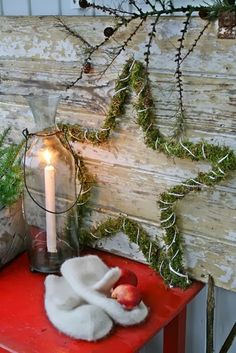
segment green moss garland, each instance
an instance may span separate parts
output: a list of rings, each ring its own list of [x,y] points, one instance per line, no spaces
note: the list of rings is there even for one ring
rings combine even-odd
[[[159,248],[156,241],[150,239],[149,235],[143,228],[143,227],[136,222],[128,218],[124,217],[119,217],[115,219],[110,218],[108,219],[97,227],[90,230],[82,229],[80,233],[80,244],[82,247],[93,244],[93,242],[116,234],[120,232],[124,233],[128,237],[130,241],[136,243],[139,247],[148,262],[154,269],[158,270],[158,258]]]
[[[189,279],[184,270],[182,258],[183,251],[182,246],[182,241],[179,230],[177,226],[177,217],[175,211],[175,205],[177,201],[183,199],[185,195],[192,191],[199,191],[204,187],[214,186],[226,177],[229,172],[236,169],[236,156],[232,150],[225,146],[218,146],[204,142],[194,143],[190,141],[180,139],[177,141],[173,138],[167,138],[160,132],[156,125],[156,117],[154,111],[154,105],[151,90],[147,73],[143,64],[133,60],[129,60],[126,64],[117,82],[114,95],[103,126],[100,130],[89,130],[76,125],[70,126],[70,137],[74,140],[82,142],[88,141],[93,143],[100,144],[108,139],[111,131],[115,129],[117,125],[117,118],[124,113],[124,104],[129,97],[130,89],[135,91],[137,98],[135,103],[135,107],[137,112],[137,122],[143,130],[145,143],[148,147],[171,156],[189,159],[193,161],[206,161],[210,163],[212,167],[211,171],[206,173],[200,172],[197,177],[186,180],[182,184],[174,186],[162,194],[158,202],[161,210],[161,214],[160,223],[164,233],[163,238],[165,244],[158,254],[158,246],[155,241],[151,241],[147,235],[138,224],[128,219],[119,218],[116,220],[107,220],[94,230],[88,231],[85,230],[81,231],[80,242],[82,245],[91,244],[94,240],[117,233],[117,232],[122,229],[122,225],[125,221],[125,232],[132,241],[136,242],[137,228],[143,234],[138,243],[144,255],[153,268],[157,269],[168,284],[185,288],[189,283]],[[150,255],[150,243],[153,249]]]
[[[159,202],[161,213],[161,226],[164,231],[164,236],[165,246],[163,247],[161,255],[159,259],[160,265],[159,269],[165,280],[175,286],[185,287],[188,283],[188,279],[184,272],[182,257],[182,244],[180,234],[177,225],[177,219],[174,207],[175,203],[191,191],[199,191],[205,186],[213,186],[225,178],[228,172],[236,169],[236,157],[233,151],[226,147],[217,146],[203,142],[195,144],[189,141],[176,141],[171,138],[167,138],[162,135],[156,126],[156,120],[154,114],[154,108],[151,97],[151,92],[147,75],[141,63],[137,63],[132,71],[131,84],[138,97],[136,104],[138,116],[138,124],[142,127],[146,144],[153,149],[175,157],[192,159],[194,161],[207,160],[212,166],[212,170],[207,173],[199,173],[197,177],[193,179],[187,180],[180,185],[176,185],[161,195]],[[141,85],[145,85],[143,89]]]
[[[78,124],[69,126],[69,135],[73,141],[86,142],[90,142],[94,144],[99,144],[107,141],[110,135],[111,130],[115,129],[117,125],[117,117],[121,116],[124,112],[124,105],[128,98],[127,90],[129,89],[128,84],[128,79],[124,78],[129,77],[130,61],[128,61],[124,67],[123,71],[118,80],[115,87],[115,93],[111,101],[109,109],[102,127],[100,130],[87,129],[82,127]]]

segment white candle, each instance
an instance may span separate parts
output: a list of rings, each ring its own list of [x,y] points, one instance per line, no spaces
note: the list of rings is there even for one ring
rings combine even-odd
[[[55,169],[51,163],[51,155],[50,153],[47,149],[44,153],[44,157],[47,163],[46,167],[44,169],[45,194],[45,208],[50,211],[55,212]],[[49,252],[53,252],[53,253],[57,252],[56,241],[57,236],[56,235],[56,215],[52,213],[46,212],[46,233],[47,251]]]

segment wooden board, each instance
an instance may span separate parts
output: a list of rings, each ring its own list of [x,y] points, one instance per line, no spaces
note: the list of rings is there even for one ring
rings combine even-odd
[[[151,21],[147,21],[141,32],[134,38],[129,50],[123,54],[100,80],[100,74],[105,68],[108,58],[106,52],[100,51],[92,62],[94,67],[93,72],[82,79],[75,88],[66,90],[66,84],[77,78],[83,58],[83,47],[80,42],[66,34],[57,27],[55,18],[6,18],[2,17],[0,27],[0,75],[2,79],[0,91],[0,110],[1,128],[12,126],[11,140],[21,140],[21,130],[26,126],[31,130],[35,129],[31,113],[23,96],[32,93],[48,93],[54,91],[60,92],[63,98],[58,111],[58,121],[78,123],[88,127],[97,127],[101,126],[114,91],[114,83],[129,54],[138,59],[143,60],[143,50]],[[157,203],[160,193],[187,178],[195,176],[200,170],[209,170],[207,163],[195,163],[177,158],[173,159],[149,149],[145,146],[142,133],[135,123],[135,113],[131,101],[126,107],[126,113],[121,119],[120,126],[112,135],[107,144],[97,147],[87,143],[75,146],[85,160],[88,170],[97,177],[97,184],[92,191],[91,206],[91,215],[87,220],[88,224],[95,224],[103,219],[123,213],[142,223],[152,236],[157,236],[161,243],[160,214]],[[208,29],[192,54],[188,57],[183,65],[184,75],[184,100],[187,116],[187,137],[194,141],[206,140],[212,143],[227,145],[236,150],[236,127],[235,120],[236,98],[236,49],[235,42],[231,40],[224,41],[217,39],[217,24],[213,24]],[[236,291],[236,172],[229,178],[213,189],[209,188],[200,193],[189,195],[176,206],[185,245],[185,262],[192,276],[205,282],[209,273],[215,278],[216,285]],[[158,126],[165,134],[170,134],[174,127],[178,100],[175,90],[174,72],[175,68],[174,59],[179,31],[182,27],[183,18],[164,17],[159,24],[150,67],[150,75],[156,108]],[[67,17],[63,19],[92,44],[102,41],[104,27],[114,24],[111,18],[73,18]],[[144,260],[135,247],[129,245],[121,233],[117,238],[97,244],[102,248],[140,260]],[[198,18],[194,18],[191,23],[191,28],[186,39],[186,49],[192,44],[205,23]],[[128,35],[121,31],[117,37],[118,43]],[[135,24],[127,29],[132,30]],[[112,41],[110,45],[118,44]]]

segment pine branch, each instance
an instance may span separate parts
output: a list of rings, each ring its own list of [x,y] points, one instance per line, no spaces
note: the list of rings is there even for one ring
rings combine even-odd
[[[166,8],[166,5],[165,0],[159,0],[159,2],[163,10],[167,9]]]
[[[4,146],[5,140],[8,134],[10,129],[6,129],[0,136],[0,206],[9,206],[13,203],[20,197],[22,190],[23,184],[22,171],[19,164],[18,159],[19,153],[23,144],[18,145],[12,144],[8,146]]]
[[[2,147],[8,134],[10,130],[10,128],[5,129],[4,131],[0,136],[0,149]]]
[[[164,14],[168,15],[169,14],[181,13],[190,12],[197,12],[201,10],[205,10],[209,12],[209,20],[213,20],[217,19],[220,10],[229,11],[235,11],[236,7],[235,4],[232,4],[232,0],[216,0],[212,5],[208,5],[204,6],[200,5],[197,6],[189,5],[178,7],[174,7],[173,1],[157,0],[161,6],[163,10],[157,10],[155,5],[152,4],[150,0],[145,0],[146,4],[150,6],[152,10],[144,12],[141,7],[137,5],[136,0],[129,0],[129,3],[135,7],[138,12],[132,12],[123,10],[119,8],[114,8],[91,3],[88,1],[84,0],[86,3],[86,8],[88,7],[96,9],[113,16],[120,18],[126,16],[137,16],[140,18],[160,15]]]
[[[131,17],[127,19],[126,18],[125,22],[118,23],[114,29],[113,27],[113,32],[111,36],[105,38],[105,39],[95,46],[93,46],[89,49],[88,50],[87,56],[85,58],[81,68],[79,76],[73,81],[68,85],[67,84],[67,89],[69,89],[76,85],[78,82],[78,81],[82,79],[84,71],[84,67],[90,62],[95,52],[96,52],[102,47],[109,41],[113,38],[114,34],[123,26],[128,24],[133,21],[137,17]]]
[[[131,41],[143,24],[144,23],[144,19],[143,18],[135,28],[134,30],[129,36],[123,43],[123,44],[119,49],[115,55],[110,62],[102,72],[100,76],[100,78],[102,77],[113,64],[117,58],[121,53],[121,52],[125,50],[129,43]]]
[[[147,0],[144,2],[151,7],[150,8],[154,11],[156,11],[156,9],[155,5],[152,4],[151,1]],[[160,2],[161,4],[161,1]]]
[[[194,42],[188,51],[184,56],[181,61],[180,64],[182,64],[185,59],[191,54],[189,53],[192,53],[194,49],[206,30],[209,26],[211,22],[209,20],[200,32],[198,36],[194,41]]]
[[[97,4],[87,2],[88,4],[87,8],[88,7],[90,7],[96,9],[105,13],[108,13],[109,15],[113,15],[117,17],[130,16],[137,16],[132,12],[126,11],[119,8],[111,8],[106,6],[102,6]],[[120,13],[124,16],[122,16],[118,13]]]
[[[75,31],[67,26],[63,20],[59,20],[61,26],[71,35],[80,39],[87,48],[87,54],[84,60],[78,77],[67,86],[68,89],[76,85],[82,78],[85,71],[85,67],[89,66],[94,53],[104,46],[122,26],[127,26],[133,19],[140,19],[140,24],[131,35],[131,38],[125,41],[118,52],[107,67],[110,67],[122,51],[127,47],[128,43],[137,32],[143,22],[149,17],[153,16],[157,19],[152,24],[152,29],[149,35],[149,41],[146,46],[147,50],[144,55],[146,63],[146,67],[148,67],[150,54],[151,54],[151,46],[156,30],[155,28],[160,16],[163,15],[182,13],[187,13],[185,25],[182,31],[182,35],[179,41],[179,47],[177,48],[176,61],[177,65],[175,74],[177,83],[177,87],[179,94],[179,99],[180,115],[183,119],[184,115],[183,98],[183,89],[181,65],[186,58],[194,49],[209,24],[209,23],[205,26],[185,56],[182,59],[182,54],[183,44],[188,27],[191,15],[195,11],[204,11],[209,13],[209,21],[215,19],[216,15],[218,15],[221,9],[226,9],[231,11],[236,10],[236,5],[231,4],[232,0],[216,0],[212,5],[202,6],[194,6],[190,5],[178,7],[175,7],[172,1],[158,0],[158,3],[161,5],[162,9],[158,10],[151,0],[145,0],[146,4],[150,6],[151,10],[149,11],[143,11],[141,7],[137,5],[137,0],[129,0],[129,4],[133,5],[136,11],[126,11],[119,8],[115,8],[107,6],[103,6],[83,0],[83,7],[86,8],[88,7],[93,8],[115,17],[119,22],[113,30],[111,34],[98,44],[93,46],[89,43]]]
[[[225,0],[215,0],[213,4],[207,8],[209,13],[208,18],[211,22],[212,21],[216,20],[219,16],[220,12],[224,11],[227,12],[231,12],[236,11],[235,1]]]
[[[188,27],[190,23],[190,20],[192,12],[188,12],[186,15],[186,20],[183,22],[184,26],[182,30],[181,29],[182,34],[180,38],[178,39],[179,45],[177,49],[176,59],[175,60],[177,66],[176,69],[175,74],[177,83],[177,87],[179,96],[179,105],[180,113],[183,117],[184,115],[183,95],[183,91],[182,72],[181,68],[182,56],[182,50],[184,47],[185,36],[187,32]]]
[[[147,50],[144,54],[145,59],[144,59],[146,63],[146,71],[147,71],[149,64],[149,60],[151,52],[151,47],[153,39],[155,36],[156,30],[156,26],[160,17],[160,15],[157,15],[155,21],[150,25],[152,25],[152,29],[150,33],[148,33],[149,39],[147,46],[146,44]]]
[[[86,47],[91,48],[92,48],[92,45],[82,37],[79,33],[75,31],[70,27],[59,17],[55,17],[58,22],[58,23],[57,27],[60,28],[65,31],[69,33],[71,36],[76,38],[80,40]]]
[[[137,9],[142,17],[144,14],[144,13],[140,7],[138,6],[137,5],[135,1],[136,0],[129,0],[129,4],[134,6],[136,9],[136,11]]]

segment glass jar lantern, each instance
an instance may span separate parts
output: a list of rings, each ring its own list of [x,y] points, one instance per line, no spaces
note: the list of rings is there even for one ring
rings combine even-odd
[[[64,132],[58,129],[55,124],[55,118],[60,96],[53,95],[43,96],[28,96],[27,100],[32,111],[35,121],[37,129],[37,133],[29,133],[27,129],[23,132],[26,139],[26,149],[24,157],[24,172],[25,180],[24,203],[24,211],[26,220],[28,227],[28,247],[30,259],[30,267],[32,271],[48,273],[55,273],[59,272],[60,266],[66,259],[79,255],[78,227],[76,207],[77,190],[76,185],[77,171],[75,159],[70,148],[69,143],[64,144],[60,141],[67,141]]]

